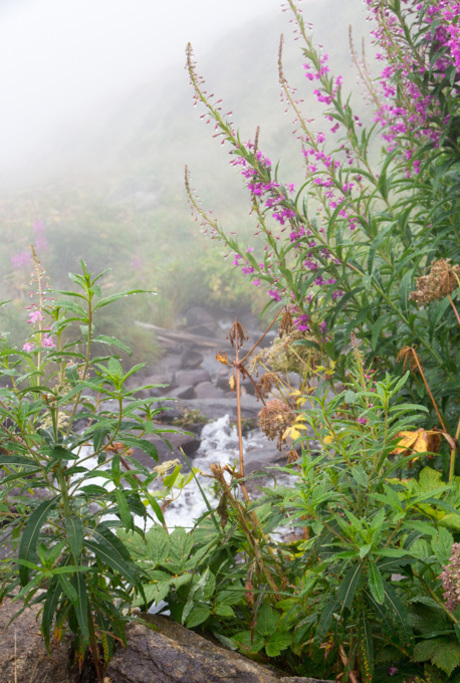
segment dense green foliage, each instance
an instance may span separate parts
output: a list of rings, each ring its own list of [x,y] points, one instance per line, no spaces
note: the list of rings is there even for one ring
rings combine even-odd
[[[186,626],[212,632],[223,644],[292,673],[360,683],[446,683],[460,682],[460,483],[457,454],[460,429],[458,389],[460,318],[456,305],[460,268],[458,231],[460,6],[452,1],[366,0],[382,71],[376,78],[352,51],[370,102],[365,125],[353,111],[341,78],[331,75],[327,55],[316,46],[296,2],[288,0],[297,38],[302,39],[305,75],[322,106],[330,133],[314,132],[286,78],[280,48],[279,77],[286,104],[293,112],[305,162],[305,181],[299,186],[281,179],[281,171],[260,148],[260,134],[246,144],[198,75],[189,46],[188,67],[195,97],[230,148],[231,164],[244,175],[257,225],[252,245],[225,229],[200,205],[186,179],[191,204],[208,232],[234,253],[233,261],[281,313],[280,336],[271,351],[254,359],[267,371],[257,384],[261,428],[289,452],[288,465],[273,470],[288,483],[262,487],[259,498],[249,496],[246,478],[242,446],[236,466],[211,465],[216,505],[193,468],[188,476],[162,466],[150,472],[130,456],[135,446],[156,457],[146,435],[155,432],[152,401],[140,401],[123,385],[137,367],[126,373],[117,356],[92,357],[91,344],[121,346],[112,336],[95,336],[93,313],[123,295],[101,297],[98,282],[87,270],[70,277],[79,290],[59,292],[60,300],[47,303],[48,291],[39,263],[34,259],[38,299],[29,312],[32,335],[20,352],[3,341],[0,458],[4,475],[1,492],[3,530],[18,554],[4,562],[3,594],[18,593],[27,602],[43,602],[42,629],[47,643],[66,626],[74,633],[80,657],[89,645],[100,677],[133,606],[167,606],[172,617]],[[159,502],[194,479],[199,483],[208,510],[191,530],[166,528]],[[254,372],[242,350],[245,332],[236,321],[229,336],[235,348],[234,361],[219,353],[218,360],[232,369],[241,433],[240,380]],[[217,291],[240,295],[210,258],[206,272],[217,278]],[[148,487],[159,476],[163,488],[155,495]],[[294,368],[299,373],[299,388],[290,385]],[[106,478],[109,487],[90,482],[96,476]]]
[[[127,390],[126,380],[143,367],[138,365],[125,372],[116,356],[110,354],[113,349],[129,350],[121,341],[97,332],[97,312],[125,296],[142,290],[102,296],[99,276],[93,277],[82,263],[84,273],[69,275],[76,289],[64,291],[51,290],[39,262],[34,255],[34,298],[29,310],[29,322],[33,329],[22,350],[14,349],[2,338],[0,355],[2,386],[0,390],[0,463],[2,471],[0,498],[2,547],[11,549],[11,557],[3,561],[1,569],[1,596],[11,595],[27,604],[42,604],[41,629],[48,647],[52,634],[58,639],[69,629],[74,633],[76,651],[81,661],[90,646],[100,677],[104,659],[109,660],[117,641],[125,642],[125,624],[134,586],[142,593],[143,572],[132,560],[128,550],[116,533],[118,527],[142,530],[150,517],[164,522],[160,505],[147,488],[158,476],[156,469],[147,469],[131,457],[135,447],[157,461],[156,447],[144,436],[164,433],[153,420],[159,409],[155,407],[155,399],[136,400],[136,390]],[[94,355],[94,347],[109,349],[109,355]]]

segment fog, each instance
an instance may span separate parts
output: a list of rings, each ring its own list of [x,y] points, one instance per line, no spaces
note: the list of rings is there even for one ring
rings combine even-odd
[[[111,100],[143,83],[154,82],[166,69],[183,70],[185,45],[190,40],[198,54],[204,54],[220,37],[258,17],[281,12],[279,0],[234,0],[230,3],[217,3],[213,0],[176,0],[172,2],[157,0],[4,0],[0,5],[0,87],[1,99],[0,122],[0,171],[4,174],[9,168],[17,173],[30,157],[47,148],[52,154],[52,138],[58,136],[70,136],[90,114],[94,116],[98,106],[107,107]],[[235,40],[235,52],[239,48]]]

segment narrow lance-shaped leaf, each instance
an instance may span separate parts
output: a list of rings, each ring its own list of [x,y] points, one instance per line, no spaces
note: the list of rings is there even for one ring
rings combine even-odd
[[[112,552],[109,547],[89,540],[85,540],[85,545],[90,551],[94,553],[99,560],[110,567],[116,572],[126,579],[143,594],[143,590],[136,567],[132,561],[126,561],[121,559],[119,555]]]
[[[62,591],[62,589],[57,576],[54,576],[47,591],[45,602],[42,614],[41,630],[44,638],[47,651],[49,651],[51,628]]]
[[[88,602],[85,576],[81,573],[76,573],[72,578],[72,583],[77,595],[77,601],[74,607],[76,616],[83,638],[88,642],[89,636],[88,611]]]
[[[358,628],[358,646],[361,675],[363,683],[372,683],[374,670],[374,654],[372,632],[364,610],[360,614]]]
[[[341,612],[344,609],[351,607],[355,593],[361,578],[362,570],[362,564],[357,564],[350,569],[345,576],[337,591],[337,598],[341,603]]]
[[[83,524],[80,518],[76,517],[69,517],[65,519],[65,527],[70,547],[76,563],[78,562],[81,553],[83,538]]]
[[[35,555],[36,547],[39,535],[42,528],[45,524],[49,514],[56,505],[60,498],[60,495],[53,498],[43,501],[31,515],[24,529],[21,540],[19,550],[19,559],[33,561]],[[29,568],[24,565],[19,567],[19,576],[23,587],[27,584],[29,577]]]

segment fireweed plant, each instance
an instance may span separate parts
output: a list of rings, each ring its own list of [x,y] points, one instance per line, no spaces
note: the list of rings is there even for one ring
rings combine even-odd
[[[205,107],[204,117],[215,125],[215,135],[230,146],[230,163],[240,170],[252,202],[252,212],[257,221],[253,244],[244,246],[203,209],[192,190],[187,170],[186,185],[193,209],[210,237],[222,241],[233,254],[233,263],[251,278],[254,287],[265,286],[272,302],[289,306],[298,330],[309,331],[310,344],[335,363],[335,379],[345,380],[351,330],[358,336],[367,359],[377,372],[402,368],[398,355],[403,346],[415,348],[447,429],[455,433],[458,414],[459,333],[455,316],[446,297],[419,307],[409,296],[416,280],[432,262],[444,257],[460,263],[458,190],[459,184],[459,4],[449,0],[431,2],[368,0],[364,4],[373,23],[372,43],[381,72],[376,78],[352,45],[352,53],[366,97],[367,111],[356,115],[342,85],[342,77],[331,74],[327,53],[317,47],[297,3],[288,1],[297,40],[303,41],[303,65],[308,96],[317,98],[324,108],[324,120],[313,127],[303,112],[305,106],[290,86],[283,68],[281,39],[279,58],[279,76],[283,101],[294,117],[294,125],[304,163],[305,180],[299,187],[281,178],[281,170],[260,147],[259,131],[253,140],[244,143],[220,102],[207,94],[203,79],[198,75],[190,45],[187,50],[187,63],[196,101]],[[412,400],[424,402],[430,409],[433,423],[441,426],[419,372],[414,372],[405,388]]]
[[[245,535],[238,505],[272,512],[258,524],[264,532],[261,559],[279,579],[275,590],[260,571],[249,574],[239,562],[220,564],[204,555],[213,575],[211,591],[201,593],[202,623],[246,652],[281,657],[282,664],[299,674],[323,676],[353,683],[394,680],[424,683],[460,680],[460,639],[458,599],[459,478],[455,476],[459,436],[459,315],[455,303],[460,283],[459,212],[460,132],[459,100],[460,46],[460,4],[451,0],[366,0],[365,5],[372,24],[371,39],[380,73],[376,77],[350,41],[352,57],[366,95],[367,112],[355,113],[340,76],[332,75],[327,54],[316,45],[298,3],[288,0],[296,40],[301,41],[307,92],[324,106],[324,120],[313,127],[283,69],[283,37],[280,44],[278,70],[283,102],[292,113],[306,176],[300,187],[282,178],[280,169],[261,147],[259,129],[254,138],[244,143],[220,101],[206,92],[204,81],[198,74],[190,44],[187,49],[187,65],[196,103],[205,107],[203,118],[215,126],[215,136],[230,147],[230,163],[242,174],[257,222],[252,245],[244,245],[203,208],[192,189],[186,169],[186,186],[192,209],[208,236],[221,241],[233,255],[233,263],[258,287],[265,286],[270,303],[287,309],[297,330],[305,335],[292,342],[293,351],[301,345],[314,349],[315,378],[300,383],[304,390],[294,394],[297,416],[282,436],[296,440],[302,457],[283,471],[297,477],[294,488],[267,490],[261,502],[236,502],[237,516],[229,514],[228,490],[242,486],[237,472],[230,483],[214,470],[223,497],[217,511],[227,552],[250,558],[255,550],[236,544]],[[242,588],[247,592],[231,605],[236,621],[221,619],[215,607],[219,590]],[[270,536],[280,512],[287,524],[298,529],[299,538],[274,543]],[[192,603],[184,597],[185,620],[180,606],[170,611],[186,622]],[[331,397],[326,385],[332,382],[338,395]],[[303,435],[307,430],[316,437],[316,446]],[[276,648],[266,640],[280,635]]]
[[[33,251],[34,268],[27,316],[32,329],[22,349],[10,348],[5,338],[1,339],[0,362],[1,373],[0,406],[0,484],[1,544],[11,555],[1,563],[0,600],[10,595],[18,606],[18,613],[28,605],[39,604],[42,633],[49,648],[52,639],[58,641],[70,631],[74,636],[74,647],[80,666],[89,649],[99,678],[102,682],[104,663],[110,659],[115,643],[125,643],[125,626],[134,587],[138,589],[142,600],[142,569],[134,563],[127,548],[117,535],[117,529],[130,530],[143,537],[149,517],[164,525],[161,505],[148,488],[160,472],[136,462],[134,449],[139,449],[152,458],[152,466],[158,458],[155,446],[148,439],[148,435],[164,435],[153,420],[159,411],[154,398],[137,400],[135,390],[127,390],[126,380],[143,367],[138,364],[125,373],[113,349],[130,350],[117,339],[96,333],[98,311],[127,295],[143,291],[137,289],[103,297],[100,285],[101,275],[93,276],[82,262],[82,273],[69,276],[76,289],[65,291],[51,290],[42,266]],[[108,354],[96,353],[107,348]]]

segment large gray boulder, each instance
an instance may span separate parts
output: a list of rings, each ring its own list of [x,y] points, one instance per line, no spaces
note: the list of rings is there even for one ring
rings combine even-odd
[[[12,617],[21,608],[21,603],[6,599],[0,606],[0,683],[69,683],[76,680],[70,673],[69,643],[63,643],[52,646],[48,655],[37,619],[39,608],[35,606],[27,609],[7,628]]]
[[[272,667],[259,664],[239,654],[212,642],[168,619],[157,615],[147,615],[149,626],[145,626],[138,623],[129,626],[127,648],[118,650],[109,664],[106,674],[109,683],[333,683],[310,678],[290,677]]]

